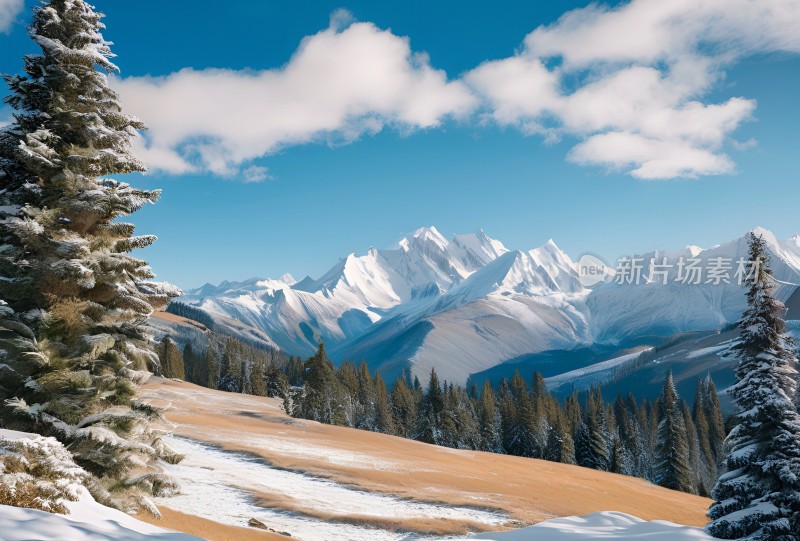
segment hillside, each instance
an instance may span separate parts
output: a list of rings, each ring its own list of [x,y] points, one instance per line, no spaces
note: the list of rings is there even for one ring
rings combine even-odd
[[[210,390],[182,382],[153,378],[140,390],[143,400],[165,409],[167,427],[175,433],[170,442],[188,458],[171,472],[188,485],[185,495],[157,501],[166,510],[161,526],[197,533],[197,521],[211,520],[227,526],[244,526],[254,517],[275,530],[316,541],[341,539],[341,528],[348,528],[347,539],[401,539],[397,530],[436,534],[507,530],[557,517],[612,510],[632,514],[647,520],[666,520],[689,525],[703,526],[709,500],[661,488],[638,479],[538,460],[441,448],[399,438],[289,418],[276,400]],[[217,496],[209,501],[210,490]]]

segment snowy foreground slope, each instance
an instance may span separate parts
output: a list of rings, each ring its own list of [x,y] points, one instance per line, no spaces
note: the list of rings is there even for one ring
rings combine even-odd
[[[197,537],[171,531],[142,522],[124,513],[104,506],[96,502],[83,486],[75,486],[79,496],[78,501],[64,501],[70,515],[53,514],[38,510],[0,505],[0,541],[148,541],[152,540],[171,541],[197,541]],[[12,440],[29,439],[33,441],[52,440],[32,434],[0,429],[0,439]]]
[[[318,280],[307,278],[298,282],[288,274],[278,280],[260,279],[202,287],[188,292],[180,301],[200,307],[222,324],[233,319],[259,331],[289,354],[310,355],[322,339],[335,360],[363,358],[389,380],[408,367],[423,378],[434,364],[442,379],[463,382],[469,375],[528,354],[600,344],[622,344],[647,336],[668,336],[686,332],[716,330],[739,318],[744,307],[743,289],[736,281],[737,260],[747,255],[745,237],[706,249],[690,246],[674,252],[656,251],[636,256],[642,270],[640,283],[604,283],[588,289],[581,284],[578,265],[551,241],[530,251],[512,251],[482,232],[446,240],[434,227],[420,229],[386,250],[369,249],[364,256],[349,254]],[[765,237],[776,278],[783,283],[776,294],[785,301],[800,283],[800,236],[782,241],[765,229],[754,230]],[[682,283],[680,262],[696,259],[704,272],[699,283]],[[730,265],[728,281],[709,279],[708,269],[721,260]],[[651,263],[668,265],[666,274],[648,282]]]
[[[66,516],[30,509],[0,505],[0,538],[4,541],[168,541],[198,541],[197,537],[171,531],[144,523],[118,511],[100,505],[89,499],[71,504],[71,514]]]
[[[497,541],[570,541],[596,539],[608,539],[654,541],[676,541],[709,540],[714,539],[699,528],[680,525],[665,521],[644,521],[634,516],[619,512],[607,511],[579,517],[567,517],[546,521],[533,526],[509,532],[478,534],[460,539],[454,538],[450,541],[462,541],[478,539]]]

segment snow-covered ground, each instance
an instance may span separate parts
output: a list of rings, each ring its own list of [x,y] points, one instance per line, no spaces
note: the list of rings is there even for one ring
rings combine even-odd
[[[574,541],[594,539],[606,540],[669,541],[693,541],[714,539],[699,528],[680,525],[665,521],[644,521],[636,517],[621,512],[607,511],[579,517],[567,517],[549,520],[530,527],[508,532],[479,534],[458,539],[453,538],[449,541],[463,541],[479,539],[494,541]]]
[[[160,500],[164,505],[176,510],[205,517],[224,524],[243,526],[254,517],[276,531],[291,533],[292,537],[306,541],[338,541],[344,539],[355,541],[391,541],[404,539],[406,535],[389,530],[350,524],[358,516],[366,523],[404,518],[423,519],[439,519],[480,524],[498,527],[508,522],[507,518],[500,514],[484,510],[413,501],[392,496],[356,490],[335,482],[273,467],[263,461],[244,454],[227,452],[186,439],[173,437],[166,440],[172,448],[186,457],[180,464],[168,467],[168,471],[183,487],[180,495]],[[302,502],[302,507],[331,519],[323,519],[297,513],[271,509],[258,505],[254,495],[271,496],[287,502]]]
[[[167,530],[145,523],[117,510],[106,507],[96,502],[83,486],[76,488],[80,498],[76,501],[64,501],[65,506],[70,510],[69,515],[60,515],[32,509],[0,505],[0,540],[5,541],[147,541],[153,540],[170,541],[198,541],[196,537]],[[22,432],[0,429],[0,438],[8,440],[30,439],[35,440],[51,440],[37,435]]]
[[[202,516],[221,523],[241,526],[254,517],[274,530],[291,534],[292,538],[304,541],[409,541],[436,540],[463,541],[480,539],[498,541],[571,541],[595,539],[666,541],[691,541],[712,539],[700,528],[680,525],[665,521],[645,521],[624,513],[610,511],[579,517],[568,517],[549,520],[527,528],[499,533],[472,534],[464,537],[434,537],[399,532],[340,521],[337,517],[364,517],[365,521],[408,517],[465,521],[491,526],[500,526],[508,522],[507,518],[499,514],[477,509],[418,502],[352,489],[332,481],[275,468],[263,461],[241,453],[227,452],[183,438],[169,438],[169,445],[187,457],[180,465],[170,467],[169,473],[177,478],[183,487],[183,494],[160,501],[164,504],[179,511]],[[272,494],[300,502],[329,519],[266,508],[258,505],[254,494]]]
[[[53,514],[38,510],[0,505],[0,538],[4,541],[149,541],[155,540],[168,541],[198,541],[197,537],[175,532],[147,524],[119,511],[104,506],[94,501],[87,492],[78,502],[69,502],[70,515]]]

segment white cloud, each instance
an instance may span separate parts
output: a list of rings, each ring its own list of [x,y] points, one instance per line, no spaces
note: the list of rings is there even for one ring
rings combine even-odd
[[[138,77],[113,80],[127,110],[141,118],[151,128],[137,143],[137,149],[151,167],[177,173],[204,170],[226,177],[239,175],[254,159],[274,152],[286,146],[321,140],[350,142],[365,134],[374,134],[388,125],[405,131],[438,126],[445,117],[457,117],[470,113],[477,101],[461,81],[449,82],[445,73],[431,67],[427,57],[412,52],[408,40],[366,23],[349,24],[345,12],[335,12],[330,28],[304,39],[290,61],[283,68],[265,71],[201,70],[185,69],[165,77]]]
[[[574,147],[567,156],[569,160],[582,165],[604,165],[615,170],[628,170],[632,176],[645,180],[685,177],[694,178],[700,175],[713,175],[732,172],[733,164],[727,156],[721,155],[684,141],[649,138],[642,135],[626,132],[608,132],[591,136]]]
[[[268,171],[268,168],[262,166],[252,165],[242,170],[242,177],[245,182],[250,183],[257,183],[262,182],[271,178]]]
[[[9,32],[13,23],[18,15],[22,12],[24,5],[24,0],[0,0],[0,33],[5,33]]]
[[[521,51],[514,57],[487,62],[467,74],[465,80],[482,97],[497,124],[517,127],[527,134],[543,133],[550,139],[569,136],[581,139],[568,158],[579,164],[608,166],[644,179],[671,178],[730,173],[735,165],[723,152],[732,132],[752,116],[756,101],[736,96],[720,103],[705,103],[701,100],[724,76],[724,69],[745,55],[782,51],[800,53],[800,0],[634,0],[614,8],[596,5],[568,12],[552,25],[539,27],[526,37]]]
[[[340,9],[331,14],[330,27],[304,39],[286,66],[262,71],[187,68],[164,77],[112,78],[126,108],[143,119],[151,130],[136,141],[137,152],[152,168],[179,174],[202,171],[247,181],[262,181],[270,175],[253,161],[288,146],[314,142],[345,144],[388,128],[406,132],[435,127],[448,118],[463,118],[478,110],[479,118],[553,141],[567,138],[576,142],[567,158],[574,163],[620,170],[642,180],[732,173],[736,166],[725,152],[753,147],[756,142],[738,143],[731,135],[755,113],[755,100],[735,95],[712,101],[707,96],[720,87],[727,69],[744,56],[774,52],[800,53],[800,0],[632,0],[614,7],[595,4],[566,13],[553,24],[533,29],[516,55],[483,63],[456,81],[432,66],[426,55],[411,50],[409,40],[369,23],[353,22],[351,13]]]

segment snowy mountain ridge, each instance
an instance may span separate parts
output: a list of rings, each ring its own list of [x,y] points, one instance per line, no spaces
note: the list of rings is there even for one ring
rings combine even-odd
[[[606,281],[590,289],[581,284],[578,265],[551,240],[532,251],[513,251],[481,231],[447,240],[435,227],[424,227],[404,237],[389,249],[370,248],[364,255],[349,254],[317,280],[308,277],[298,282],[288,274],[276,280],[255,278],[243,281],[201,286],[180,299],[213,315],[231,317],[264,331],[280,348],[292,354],[309,355],[322,339],[336,358],[364,359],[391,376],[409,367],[420,376],[435,366],[443,377],[461,382],[470,374],[527,354],[599,343],[619,343],[644,335],[669,335],[682,332],[717,329],[737,319],[744,306],[743,289],[735,280],[736,261],[747,254],[746,237],[706,249],[690,245],[678,251],[655,251],[635,256],[643,274],[640,283]],[[786,299],[800,282],[800,235],[781,241],[769,231],[758,227],[752,230],[767,240],[780,298]],[[685,262],[692,259],[707,272],[722,259],[730,266],[728,283],[703,276],[698,284],[681,281]],[[647,280],[652,268],[659,269],[655,279]]]

